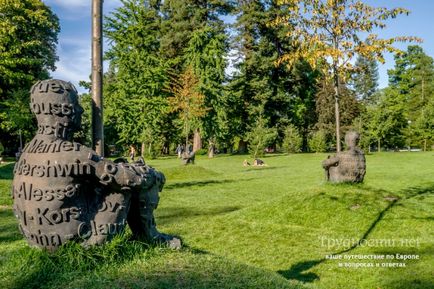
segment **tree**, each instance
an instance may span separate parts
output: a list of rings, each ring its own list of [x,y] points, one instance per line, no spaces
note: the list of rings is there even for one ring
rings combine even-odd
[[[353,80],[353,85],[356,95],[357,99],[365,103],[368,103],[372,101],[372,98],[378,87],[378,81],[379,77],[378,70],[378,65],[376,60],[367,58],[362,56],[358,56],[356,60],[354,69],[355,71],[354,75],[352,76]]]
[[[123,6],[117,9],[106,19],[105,30],[106,35],[110,42],[110,47],[106,54],[106,58],[110,60],[109,72],[105,75],[107,86],[105,90],[106,120],[117,129],[121,141],[126,144],[142,143],[142,155],[146,150],[152,157],[162,146],[161,141],[163,140],[164,128],[167,118],[168,105],[167,98],[168,94],[166,90],[169,80],[167,73],[167,66],[161,55],[160,46],[161,32],[160,28],[161,22],[160,13],[154,1],[140,0],[121,0]]]
[[[195,129],[193,145],[195,151],[201,148],[203,138],[209,141],[210,152],[215,151],[212,147],[217,139],[221,139],[227,132],[221,131],[227,126],[220,126],[220,120],[224,118],[221,98],[223,97],[223,83],[225,79],[226,57],[228,49],[228,37],[225,31],[226,26],[220,17],[230,12],[232,8],[232,1],[222,0],[205,1],[201,0],[168,0],[162,2],[161,8],[163,19],[162,26],[161,49],[163,57],[167,63],[173,75],[181,75],[190,65],[199,80],[199,90],[205,97],[205,104],[209,109],[208,113],[199,120],[199,126]]]
[[[434,98],[434,62],[432,58],[426,54],[420,46],[413,45],[408,47],[406,52],[401,55],[395,57],[395,68],[388,71],[389,77],[389,84],[392,89],[396,90],[396,93],[402,96],[406,115],[409,125],[407,129],[407,142],[409,146],[422,144],[423,148],[426,149],[428,140],[430,139],[429,134],[425,129],[429,129],[429,123],[432,122],[430,110],[430,104]]]
[[[286,152],[290,153],[294,153],[301,152],[303,141],[302,137],[295,126],[291,124],[285,128],[285,136],[283,140],[283,147]]]
[[[225,79],[225,71],[227,63],[225,58],[228,50],[227,36],[224,32],[223,26],[217,24],[212,26],[208,25],[201,29],[194,31],[186,49],[185,58],[185,64],[193,69],[194,74],[198,76],[199,81],[198,86],[199,92],[205,96],[204,105],[209,108],[208,112],[200,120],[200,126],[195,130],[193,150],[201,149],[201,140],[203,136],[209,140],[209,152],[214,151],[213,145],[217,137],[221,133],[219,123],[219,114],[222,114],[224,109],[220,100],[223,96],[224,91],[223,87],[223,83]]]
[[[396,37],[388,39],[381,39],[371,32],[375,28],[382,29],[386,27],[385,21],[390,18],[394,18],[401,14],[409,14],[408,10],[401,8],[389,9],[372,7],[360,1],[354,0],[279,0],[278,2],[286,11],[286,15],[277,17],[271,24],[289,26],[287,37],[292,40],[294,49],[280,57],[277,64],[285,63],[291,67],[299,59],[306,59],[313,67],[317,66],[319,59],[325,74],[333,80],[336,126],[336,142],[337,152],[341,149],[340,136],[340,115],[339,102],[340,98],[339,89],[340,81],[345,81],[349,73],[354,69],[350,61],[356,54],[360,55],[369,59],[376,59],[384,63],[383,52],[387,51],[396,53],[401,52],[392,45],[397,41],[419,40],[414,37]],[[362,33],[367,33],[366,41],[361,41]]]
[[[377,142],[376,143],[378,152],[380,152],[383,145],[393,149],[401,147],[404,143],[403,135],[403,131],[407,125],[407,121],[405,115],[403,96],[401,95],[395,90],[391,88],[387,88],[382,90],[379,96],[378,103],[368,106],[365,123],[365,133],[368,134],[369,138]]]
[[[1,123],[0,134],[2,139],[11,139],[10,135],[19,130],[27,137],[35,130],[36,124],[33,120],[28,104],[28,92],[31,86],[38,80],[49,78],[49,70],[55,70],[57,36],[60,30],[58,17],[41,0],[28,0],[16,1],[0,0],[0,117]]]
[[[316,129],[320,130],[325,133],[328,139],[331,137],[336,137],[335,123],[336,119],[333,112],[335,108],[334,103],[334,89],[332,81],[324,77],[319,83],[316,95],[315,107],[317,118]],[[342,113],[340,115],[340,124],[341,130],[345,132],[350,129],[353,123],[353,120],[359,116],[362,108],[358,101],[356,99],[354,91],[350,90],[347,86],[341,83],[339,86],[340,104]]]
[[[402,54],[395,57],[395,65],[394,69],[388,70],[389,78],[389,85],[393,88],[398,90],[400,94],[406,95],[406,99],[408,103],[409,120],[415,121],[421,109],[427,104],[431,97],[434,97],[434,62],[432,58],[426,54],[420,46],[412,45],[407,48],[407,51]]]
[[[419,117],[415,120],[415,135],[417,139],[422,143],[423,151],[427,150],[428,141],[432,141],[434,138],[434,110],[433,99],[425,108],[420,111]]]
[[[309,147],[310,151],[318,153],[319,152],[326,152],[327,150],[327,136],[323,129],[321,129],[316,131],[312,132],[309,140]]]
[[[284,37],[287,27],[271,27],[266,24],[282,12],[274,1],[267,1],[251,0],[249,1],[241,1],[237,7],[237,18],[234,26],[236,33],[233,44],[233,48],[239,61],[235,66],[236,70],[229,86],[230,92],[237,101],[238,116],[236,120],[239,124],[237,134],[240,138],[239,148],[245,147],[247,140],[246,136],[251,133],[250,128],[254,129],[259,115],[266,119],[266,126],[277,130],[279,135],[276,139],[282,141],[284,134],[284,128],[295,118],[291,105],[299,104],[301,111],[301,106],[307,103],[300,99],[294,100],[296,97],[293,92],[294,83],[298,83],[300,79],[305,80],[304,69],[299,70],[298,78],[293,77],[294,72],[285,67],[278,67],[273,64],[290,46],[289,40]],[[302,125],[301,121],[296,125]]]
[[[224,0],[215,0],[211,1],[207,0],[164,0],[161,5],[161,11],[163,20],[162,25],[161,50],[169,66],[174,73],[179,75],[186,69],[184,55],[195,30],[205,29],[206,25],[215,29],[223,23],[219,17],[221,15],[226,15],[232,8],[232,1]]]
[[[276,128],[268,128],[266,120],[261,114],[255,122],[247,135],[247,139],[249,142],[249,151],[252,157],[256,158],[263,155],[265,148],[275,143],[277,136],[277,132]]]
[[[191,131],[198,128],[200,118],[204,116],[208,109],[205,106],[205,96],[198,91],[199,80],[194,73],[192,67],[188,67],[184,73],[177,79],[173,79],[173,86],[172,90],[173,96],[169,97],[169,104],[172,112],[179,112],[178,116],[183,128],[183,134],[185,138],[185,148],[188,148],[189,138]]]

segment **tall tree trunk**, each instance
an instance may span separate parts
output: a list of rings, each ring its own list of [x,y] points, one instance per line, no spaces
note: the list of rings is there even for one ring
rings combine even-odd
[[[340,139],[341,141],[340,132],[340,120],[339,99],[339,77],[338,73],[337,64],[335,64],[334,67],[334,90],[335,108],[335,112],[336,132],[336,148],[337,152],[341,152],[341,146]]]
[[[335,109],[336,131],[336,148],[337,152],[341,152],[340,133],[340,122],[339,99],[339,78],[338,61],[335,57],[333,60],[333,70],[335,101]],[[333,1],[333,14],[332,12],[333,19],[333,26],[335,27],[339,26],[337,17],[334,16],[338,14],[338,12],[337,1]],[[334,48],[337,52],[338,50],[338,40],[337,36],[333,33],[333,40]]]
[[[242,154],[246,153],[247,151],[247,144],[244,140],[240,139],[238,145],[238,152]]]
[[[424,153],[426,151],[427,147],[427,139],[424,139]]]
[[[210,140],[209,143],[208,156],[209,158],[213,158],[214,156],[215,145],[213,141]]]
[[[144,154],[145,150],[145,143],[144,140],[141,144],[141,156],[144,160],[145,158],[145,152]]]
[[[379,138],[377,141],[377,147],[378,145],[377,150],[379,152],[381,152],[381,141]]]
[[[199,129],[197,129],[194,131],[193,146],[193,152],[195,152],[200,149],[202,148],[202,142],[200,133]]]
[[[104,144],[103,121],[103,110],[102,89],[103,85],[102,40],[102,20],[103,0],[93,0],[92,3],[92,78],[91,92],[92,94],[92,139],[93,147],[98,155],[104,156]]]

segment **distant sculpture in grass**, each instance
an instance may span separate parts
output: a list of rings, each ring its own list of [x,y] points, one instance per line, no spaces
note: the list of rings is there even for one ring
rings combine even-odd
[[[34,138],[27,144],[15,166],[13,185],[14,212],[19,221],[19,228],[30,245],[53,251],[63,244],[69,241],[79,242],[86,246],[101,244],[112,239],[116,235],[122,233],[128,223],[135,237],[149,242],[166,243],[173,247],[180,247],[180,239],[158,232],[153,214],[159,202],[159,194],[165,182],[164,175],[140,161],[128,164],[126,160],[108,161],[97,155],[95,151],[79,143],[72,141],[72,134],[80,128],[83,109],[79,104],[76,90],[72,84],[59,80],[45,80],[37,83],[31,88],[31,109],[36,116],[38,124],[38,131]]]
[[[252,166],[267,166],[263,160],[256,158],[255,158],[253,162],[253,165]],[[243,162],[243,166],[245,167],[250,166],[252,165],[245,159]]]
[[[253,163],[253,166],[267,166],[263,160],[256,158],[255,159]]]
[[[348,131],[345,137],[345,142],[347,146],[347,150],[339,153],[323,161],[322,165],[325,171],[326,179],[331,182],[336,183],[346,182],[351,183],[359,183],[363,181],[366,171],[366,160],[363,151],[357,146],[361,135],[354,131]]]
[[[181,155],[182,162],[184,165],[193,164],[195,163],[195,152],[193,152],[193,148],[191,144],[190,145],[186,145],[186,149]]]

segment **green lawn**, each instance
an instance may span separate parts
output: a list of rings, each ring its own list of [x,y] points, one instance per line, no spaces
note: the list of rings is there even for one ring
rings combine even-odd
[[[242,163],[246,156],[220,156],[214,159],[198,158],[195,166],[184,167],[176,157],[148,161],[151,165],[165,173],[167,180],[156,215],[160,231],[181,236],[185,245],[184,250],[174,251],[159,247],[148,247],[142,243],[128,241],[128,233],[107,245],[86,251],[79,246],[72,244],[51,255],[28,247],[17,230],[17,223],[11,209],[10,190],[12,163],[0,167],[0,288],[323,288],[338,289],[379,288],[383,289],[434,288],[434,152],[421,153],[381,153],[367,156],[367,174],[363,185],[331,185],[325,183],[320,163],[326,154],[271,155],[263,159],[269,166],[260,168],[243,167]],[[396,260],[382,261],[377,263],[405,263],[406,268],[346,268],[338,266],[339,261],[325,259],[328,254],[355,255],[393,255],[397,254],[418,254],[421,259],[408,261]],[[352,244],[361,238],[366,240],[360,247]],[[378,262],[369,260],[344,262],[361,263]],[[388,244],[371,244],[379,240],[387,240]]]

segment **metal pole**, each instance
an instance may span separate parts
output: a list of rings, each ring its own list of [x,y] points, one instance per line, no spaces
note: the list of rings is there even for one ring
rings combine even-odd
[[[92,141],[94,150],[101,156],[104,156],[104,145],[103,122],[103,98],[102,94],[103,88],[103,74],[102,51],[102,20],[103,0],[92,0],[92,90]]]

